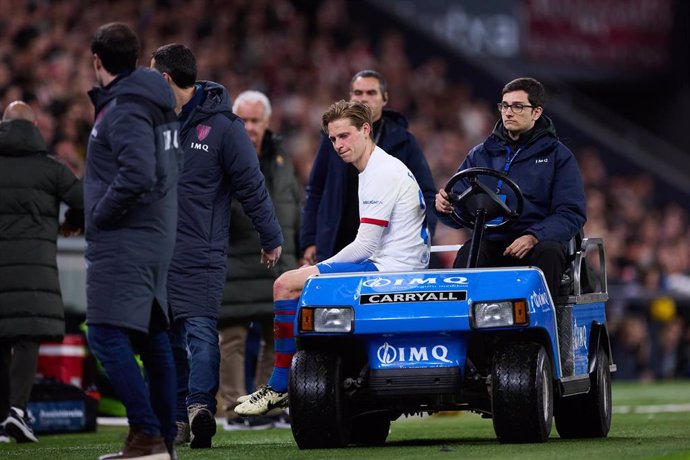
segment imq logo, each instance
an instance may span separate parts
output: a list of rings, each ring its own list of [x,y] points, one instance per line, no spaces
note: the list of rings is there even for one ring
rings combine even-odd
[[[386,342],[377,349],[377,358],[383,364],[391,364],[397,362],[401,362],[416,363],[429,361],[429,351],[427,346],[415,347],[394,347]],[[440,345],[431,346],[431,356],[434,360],[452,364],[452,360],[447,359],[448,351],[447,347]]]
[[[376,287],[397,286],[409,286],[424,285],[447,284],[455,284],[466,285],[468,281],[467,277],[457,276],[449,276],[438,279],[440,278],[434,277],[412,278],[383,278],[379,277],[368,279],[362,283],[362,286],[376,288]]]

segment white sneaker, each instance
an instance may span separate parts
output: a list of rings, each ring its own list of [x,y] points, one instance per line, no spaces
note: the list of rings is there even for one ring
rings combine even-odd
[[[0,443],[8,443],[10,442],[10,438],[5,431],[4,426],[5,425],[0,424]]]
[[[251,398],[252,394],[248,394],[250,395],[245,395],[239,396],[236,400],[236,404],[241,404],[247,401]],[[259,385],[255,391],[256,392],[260,391],[261,390],[267,386],[266,384],[261,384],[263,385]]]
[[[260,388],[255,392],[245,397],[243,402],[234,408],[235,413],[241,416],[247,416],[264,415],[271,410],[275,408],[284,408],[288,407],[288,392],[277,392],[267,385]]]

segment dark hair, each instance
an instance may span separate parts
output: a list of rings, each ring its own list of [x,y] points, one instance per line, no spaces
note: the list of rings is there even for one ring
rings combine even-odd
[[[197,71],[196,59],[191,50],[182,44],[172,43],[160,47],[153,52],[152,56],[155,61],[154,66],[159,72],[168,74],[176,85],[181,88],[188,88],[194,85],[196,81]]]
[[[382,74],[374,70],[369,69],[365,69],[358,72],[352,77],[350,84],[350,92],[352,92],[353,86],[355,81],[359,78],[374,78],[378,80],[381,94],[385,102],[387,98],[386,94],[387,92],[387,82]]]
[[[139,39],[136,34],[130,27],[123,23],[109,23],[100,27],[95,33],[91,43],[91,51],[99,57],[106,71],[112,75],[116,75],[124,71],[136,68],[140,47]]]
[[[502,95],[503,95],[509,92],[520,91],[520,90],[525,91],[528,95],[528,100],[532,106],[544,107],[546,100],[546,93],[545,89],[541,83],[535,79],[527,77],[522,77],[513,80],[505,85],[502,91]]]
[[[324,113],[322,117],[322,128],[324,133],[328,134],[328,124],[334,121],[347,118],[356,129],[360,130],[365,122],[373,127],[373,116],[371,110],[368,105],[358,101],[349,101],[341,100],[332,104]],[[370,138],[373,134],[373,128],[370,132]]]

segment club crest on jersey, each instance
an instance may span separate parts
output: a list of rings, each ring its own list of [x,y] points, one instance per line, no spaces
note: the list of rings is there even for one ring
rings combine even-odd
[[[212,130],[211,126],[201,124],[196,126],[196,130],[198,139],[200,141],[202,141],[210,134],[211,128]]]

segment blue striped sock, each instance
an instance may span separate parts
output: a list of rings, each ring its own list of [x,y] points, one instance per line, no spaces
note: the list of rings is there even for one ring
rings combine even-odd
[[[299,299],[274,300],[274,332],[275,358],[273,371],[268,383],[271,388],[279,392],[286,392],[287,390],[289,372],[292,358],[296,350],[296,345],[294,337],[294,320]]]

